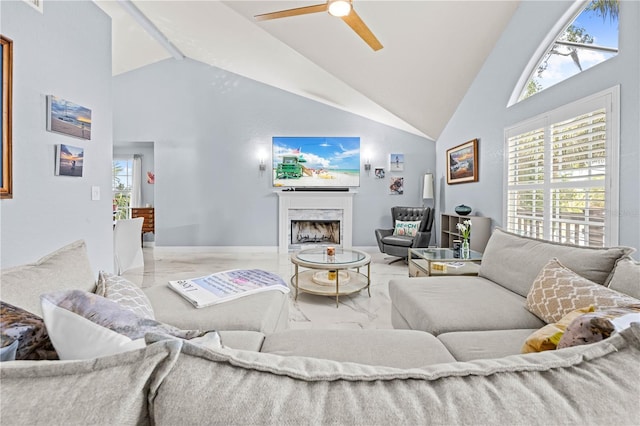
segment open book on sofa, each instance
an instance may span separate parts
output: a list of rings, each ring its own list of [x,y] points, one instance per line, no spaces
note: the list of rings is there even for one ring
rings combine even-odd
[[[289,289],[285,282],[278,275],[259,269],[235,269],[215,273],[197,278],[173,281],[169,281],[169,287],[190,302],[197,308],[201,308],[236,299],[241,297],[260,292],[277,290],[288,294]]]

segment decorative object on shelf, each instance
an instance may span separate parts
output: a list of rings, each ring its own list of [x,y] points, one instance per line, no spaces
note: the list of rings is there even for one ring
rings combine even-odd
[[[57,97],[52,95],[47,95],[47,130],[49,131],[89,140],[91,139],[91,109],[82,106]]]
[[[468,219],[463,222],[456,225],[456,226],[460,233],[463,239],[461,244],[460,255],[461,259],[468,259],[470,252],[470,247],[469,242],[472,223]]]
[[[460,258],[461,245],[461,241],[459,240],[453,240],[452,247],[453,253],[453,257],[456,258]]]
[[[454,184],[478,181],[478,157],[477,152],[478,148],[478,138],[472,140],[447,150],[447,184]]]
[[[471,213],[472,209],[472,208],[463,204],[456,206],[454,210],[455,210],[456,213],[462,216],[465,216]]]
[[[10,39],[0,36],[0,45],[1,49],[0,60],[0,69],[1,87],[0,92],[2,101],[2,105],[0,109],[2,117],[2,125],[0,133],[2,141],[0,147],[1,158],[0,161],[0,198],[12,198],[12,89],[13,55],[13,43]]]
[[[389,170],[393,172],[402,171],[404,170],[404,154],[400,153],[393,153],[391,154],[390,155],[390,165]]]

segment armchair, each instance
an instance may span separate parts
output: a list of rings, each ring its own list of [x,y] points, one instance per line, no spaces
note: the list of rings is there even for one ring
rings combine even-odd
[[[434,211],[429,207],[424,208],[416,207],[404,207],[396,206],[391,208],[393,223],[393,229],[376,229],[375,232],[377,242],[381,252],[392,256],[400,257],[396,261],[408,258],[408,248],[428,247],[431,238],[431,234],[434,217]],[[420,221],[417,232],[415,236],[401,235],[394,235],[397,221]]]

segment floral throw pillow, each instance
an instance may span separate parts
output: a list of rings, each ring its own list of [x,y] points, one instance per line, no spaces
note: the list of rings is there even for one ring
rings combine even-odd
[[[401,236],[407,236],[412,237],[416,235],[418,231],[421,221],[396,221],[395,224],[394,235]]]
[[[5,302],[0,302],[0,344],[3,348],[9,346],[18,342],[16,348],[14,345],[15,353],[15,360],[58,360],[58,355],[53,346],[42,318],[25,310]]]
[[[571,322],[557,345],[558,349],[598,342],[607,338],[613,334],[621,331],[629,327],[632,322],[640,322],[640,304],[630,306],[607,308],[580,316]]]

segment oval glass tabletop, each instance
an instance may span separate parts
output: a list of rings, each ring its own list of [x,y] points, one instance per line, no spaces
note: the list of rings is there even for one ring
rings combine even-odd
[[[360,262],[366,258],[366,254],[355,250],[336,248],[334,256],[328,256],[327,253],[326,248],[316,248],[303,250],[295,254],[296,258],[304,262],[326,265],[329,264],[347,264]]]

